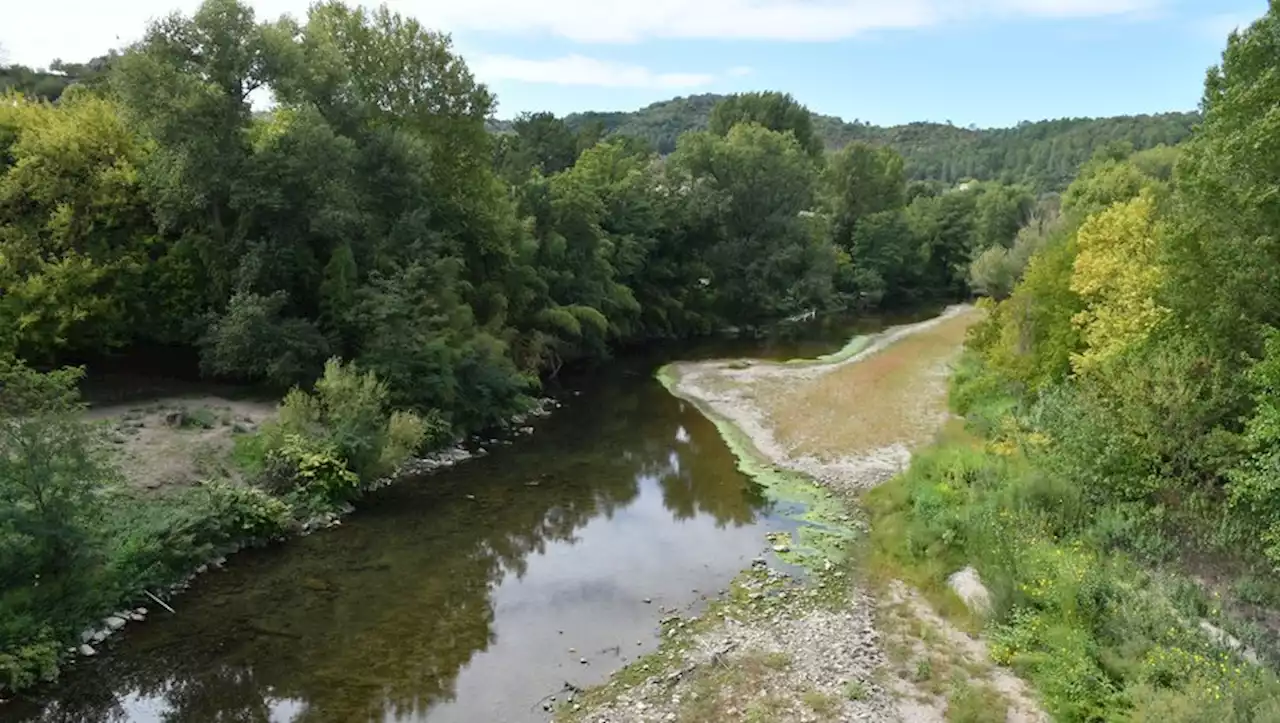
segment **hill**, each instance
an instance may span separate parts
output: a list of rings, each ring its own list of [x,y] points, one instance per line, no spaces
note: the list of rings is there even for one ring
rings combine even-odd
[[[1040,191],[1063,190],[1081,164],[1099,148],[1114,142],[1130,142],[1137,151],[1162,144],[1174,145],[1186,138],[1199,118],[1198,112],[1096,118],[1074,118],[1021,123],[1011,128],[985,129],[965,128],[943,123],[922,122],[886,127],[856,121],[848,122],[833,116],[814,114],[815,127],[828,149],[836,149],[855,141],[891,147],[905,157],[908,178],[938,180],[949,183],[968,178],[1027,184]],[[587,112],[568,115],[565,122],[575,131],[597,122],[607,134],[621,134],[645,139],[662,154],[671,153],[681,132],[705,129],[712,107],[725,96],[713,94],[701,94],[661,101],[632,112]],[[500,132],[508,125],[498,120],[489,127]]]

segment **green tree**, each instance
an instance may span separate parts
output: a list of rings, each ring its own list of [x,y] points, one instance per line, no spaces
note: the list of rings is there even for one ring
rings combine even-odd
[[[729,322],[752,326],[827,302],[835,259],[822,218],[812,212],[815,174],[811,160],[793,134],[776,132],[755,123],[735,124],[724,138],[710,133],[685,135],[671,162],[680,174],[681,192],[693,198],[704,227],[712,236],[706,258],[712,274],[707,280],[718,314]]]
[[[726,136],[735,125],[750,123],[758,124],[772,131],[792,134],[803,150],[815,157],[823,154],[822,140],[814,133],[811,112],[790,95],[776,92],[753,92],[727,96],[712,108],[708,122],[708,130],[715,135]]]
[[[105,460],[99,435],[83,421],[76,386],[83,370],[66,368],[46,373],[37,372],[10,356],[0,356],[0,652],[0,685],[13,689],[55,677],[61,643],[75,627],[96,613],[110,591],[100,589],[98,577],[105,555],[102,532],[105,501],[117,475]]]

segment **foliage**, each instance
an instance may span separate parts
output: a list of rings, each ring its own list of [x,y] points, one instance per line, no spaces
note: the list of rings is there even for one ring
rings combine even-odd
[[[1131,201],[1116,204],[1085,221],[1076,235],[1078,249],[1070,284],[1071,290],[1081,297],[1084,308],[1072,319],[1083,331],[1083,342],[1089,349],[1072,360],[1075,370],[1082,371],[1097,366],[1131,346],[1142,342],[1168,314],[1168,310],[1157,303],[1155,295],[1161,284],[1164,273],[1156,258],[1157,244],[1154,227],[1155,201],[1148,192]]]
[[[81,372],[77,369],[64,369],[42,374],[11,358],[0,357],[0,581],[0,651],[0,684],[14,688],[54,678],[62,625],[91,613],[102,597],[97,584],[102,558],[101,521],[104,513],[103,494],[115,481],[114,471],[103,461],[98,435],[79,418],[80,407],[75,387]]]
[[[821,140],[815,135],[809,110],[788,94],[766,92],[762,93],[746,93],[728,96],[719,102],[712,108],[708,121],[708,130],[715,135],[727,136],[733,127],[740,124],[756,124],[778,133],[790,133],[802,149],[813,155],[820,155],[823,149]]]
[[[202,341],[202,369],[212,375],[235,377],[250,380],[264,380],[281,387],[312,379],[328,352],[328,344],[314,324],[307,320],[281,316],[288,299],[283,291],[266,297],[251,293],[236,294],[230,301],[225,314],[213,321]]]
[[[425,443],[441,443],[444,426],[438,416],[419,417],[408,412],[389,410],[389,389],[372,371],[362,372],[353,364],[331,359],[325,365],[324,373],[310,393],[298,388],[291,390],[281,403],[277,419],[262,430],[265,444],[256,451],[264,456],[266,476],[291,488],[300,486],[330,501],[343,501],[358,494],[362,482],[367,483],[394,472],[408,457],[418,452]]]
[[[214,481],[203,485],[203,490],[208,497],[207,517],[211,520],[216,520],[220,528],[218,534],[209,541],[215,544],[238,543],[244,541],[261,541],[279,537],[289,526],[292,520],[292,510],[285,502],[256,487]]]
[[[812,161],[793,135],[775,132],[755,123],[734,125],[723,138],[709,133],[686,135],[670,162],[694,200],[698,226],[714,229],[706,252],[712,308],[723,318],[752,326],[825,303],[835,258],[819,219],[809,212],[814,194]]]
[[[835,117],[813,114],[813,132],[827,150],[837,150],[855,142],[891,148],[903,156],[908,179],[933,179],[949,185],[968,179],[1026,185],[1038,192],[1063,190],[1096,151],[1114,142],[1128,143],[1135,150],[1174,146],[1186,139],[1200,118],[1198,113],[1167,113],[1106,118],[1074,118],[1020,123],[1013,128],[989,129],[960,128],[948,123],[919,122],[889,127],[875,126],[860,120],[845,121]],[[707,129],[712,110],[728,96],[705,94],[660,101],[633,112],[572,114],[564,120],[573,131],[595,122],[603,126],[606,137],[615,135],[638,138],[664,155],[674,150],[680,134]]]
[[[1229,493],[1232,506],[1246,515],[1253,522],[1250,526],[1258,531],[1263,551],[1273,565],[1280,565],[1280,478],[1277,474],[1280,458],[1280,334],[1270,331],[1266,340],[1264,356],[1247,374],[1254,392],[1256,408],[1245,429],[1244,440],[1250,457],[1230,473]]]
[[[1131,144],[1106,144],[1093,155],[1062,198],[1063,219],[1031,256],[1025,273],[1006,297],[982,302],[991,313],[971,334],[965,359],[953,383],[952,402],[982,437],[975,446],[948,444],[918,456],[903,478],[871,494],[878,553],[936,590],[953,569],[972,562],[993,591],[992,653],[1033,680],[1056,720],[1262,721],[1280,712],[1280,683],[1268,665],[1255,665],[1202,628],[1200,620],[1244,636],[1245,624],[1238,613],[1257,592],[1248,582],[1273,573],[1280,560],[1280,510],[1277,506],[1277,386],[1280,382],[1277,296],[1280,218],[1276,204],[1275,112],[1280,5],[1273,3],[1264,18],[1229,39],[1222,61],[1205,79],[1204,122],[1181,149],[1155,148],[1134,153]],[[1013,274],[1006,254],[990,249],[974,267],[975,285],[1003,288]],[[1203,560],[1210,559],[1222,586],[1202,579]]]

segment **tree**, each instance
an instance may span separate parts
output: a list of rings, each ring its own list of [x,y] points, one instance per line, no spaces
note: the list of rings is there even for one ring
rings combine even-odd
[[[67,368],[41,374],[8,355],[0,356],[0,651],[0,685],[13,689],[56,677],[58,656],[69,629],[94,615],[110,591],[100,589],[97,576],[104,557],[102,534],[105,501],[117,478],[113,469],[106,463],[100,438],[82,419],[76,386],[83,370]]]
[[[1078,373],[1094,369],[1131,347],[1140,343],[1167,317],[1169,310],[1157,303],[1156,296],[1167,274],[1158,261],[1158,237],[1154,224],[1155,198],[1149,190],[1132,201],[1115,205],[1084,222],[1077,234],[1077,254],[1069,287],[1084,301],[1084,308],[1072,320],[1080,328],[1086,349],[1073,358],[1073,366]]]
[[[831,156],[828,160],[822,178],[824,194],[833,218],[833,232],[837,245],[846,246],[859,220],[871,214],[903,207],[906,201],[906,183],[902,157],[891,149],[874,147],[860,143],[852,143]]]
[[[976,202],[975,241],[980,247],[1001,246],[1008,247],[1012,245],[1019,230],[1030,221],[1035,201],[1030,192],[1022,188],[997,184],[986,184],[982,188]]]
[[[0,350],[16,351],[28,357],[49,360],[58,352],[109,348],[126,344],[137,317],[148,305],[146,286],[155,233],[139,193],[139,170],[148,160],[144,142],[128,126],[115,103],[86,93],[72,92],[57,107],[44,102],[29,102],[13,97],[0,103],[0,127],[7,127],[13,138],[7,154],[14,162],[0,174],[0,282],[5,290],[0,305]]]
[[[504,136],[499,146],[502,156],[497,163],[499,170],[509,181],[518,182],[531,170],[536,169],[544,175],[551,175],[565,170],[572,166],[580,152],[579,141],[562,120],[547,112],[523,114],[511,124],[515,136]]]
[[[696,199],[697,208],[714,240],[708,244],[707,259],[712,274],[708,281],[720,317],[751,326],[824,303],[830,293],[830,279],[835,260],[821,217],[812,213],[814,172],[812,162],[792,133],[782,134],[752,122],[733,126],[723,138],[712,133],[690,134],[683,137],[671,164],[680,171],[681,190]]]
[[[782,133],[791,133],[803,150],[815,157],[822,155],[823,145],[821,139],[814,132],[810,111],[790,95],[776,92],[755,92],[729,96],[718,102],[711,111],[707,129],[715,135],[726,136],[735,125],[750,123],[758,124],[770,130]]]

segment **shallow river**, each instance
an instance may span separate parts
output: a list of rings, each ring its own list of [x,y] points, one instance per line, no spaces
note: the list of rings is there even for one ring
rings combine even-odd
[[[546,721],[536,702],[570,682],[581,687],[601,681],[626,662],[654,649],[662,608],[694,613],[764,549],[766,531],[793,529],[795,509],[769,499],[741,473],[713,426],[692,407],[668,395],[651,376],[661,358],[725,355],[785,358],[831,352],[855,332],[879,328],[875,320],[802,326],[790,338],[714,343],[620,363],[566,380],[555,392],[566,406],[536,425],[536,432],[453,469],[395,485],[368,497],[341,527],[232,557],[224,569],[204,575],[173,602],[177,616],[153,609],[149,622],[133,625],[97,658],[81,662],[43,699],[0,706],[0,722],[43,721],[205,722],[424,721],[431,723]]]

